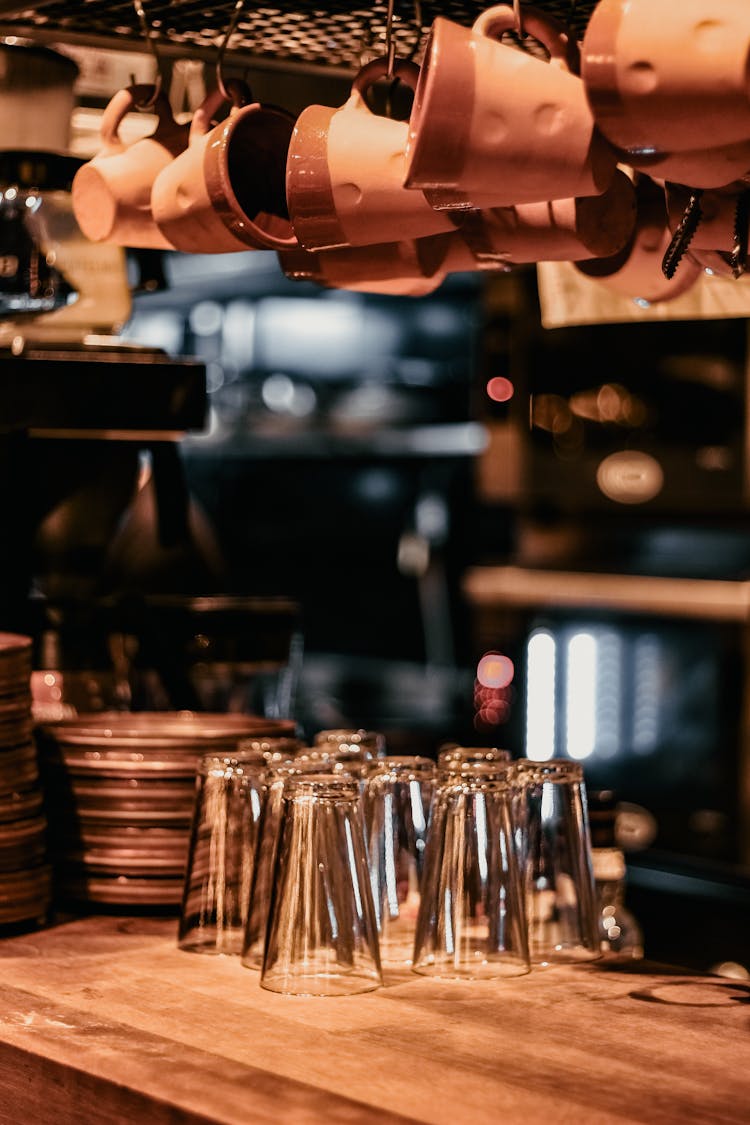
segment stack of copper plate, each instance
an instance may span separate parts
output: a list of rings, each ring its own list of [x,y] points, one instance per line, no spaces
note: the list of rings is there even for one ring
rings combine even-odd
[[[43,802],[32,730],[30,681],[31,675],[31,638],[9,633],[0,633],[0,925],[45,919],[50,905],[50,868],[46,861],[46,823],[42,807]]]
[[[294,734],[294,722],[245,715],[184,712],[87,714],[38,728],[38,740],[54,860],[56,894],[64,900],[144,907],[171,907],[180,903],[195,794],[196,763],[203,754],[233,755],[241,741],[258,736],[284,736]]]

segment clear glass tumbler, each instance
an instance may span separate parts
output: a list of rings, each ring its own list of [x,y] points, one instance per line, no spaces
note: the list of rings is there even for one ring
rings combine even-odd
[[[531,960],[535,965],[593,960],[601,956],[583,766],[568,759],[551,759],[542,762],[523,760],[516,763],[519,807],[517,817],[521,830]]]
[[[513,766],[505,761],[466,762],[459,773],[439,773],[428,835],[412,967],[416,973],[446,978],[501,978],[526,974],[530,967],[522,880],[516,852],[513,819]]]
[[[260,986],[275,992],[307,996],[348,995],[373,990],[382,984],[377,931],[366,860],[359,787],[355,779],[334,773],[316,774],[298,773],[285,778],[282,796],[278,842]]]
[[[369,763],[366,771],[363,798],[366,836],[371,883],[380,943],[381,961],[384,966],[407,966],[411,964],[430,809],[435,785],[435,763],[430,759],[413,756],[388,756]]]
[[[344,766],[322,759],[320,755],[308,756],[304,748],[295,756],[289,759],[284,752],[274,753],[268,761],[266,798],[262,810],[246,925],[241,952],[241,961],[244,967],[260,969],[262,965],[272,890],[274,881],[285,779],[293,775],[333,772],[345,776],[351,776]]]
[[[255,750],[231,757],[207,755],[198,762],[196,780],[196,796],[178,932],[178,948],[191,952],[221,954],[240,954],[244,935],[255,860],[258,827],[266,794],[265,761]]]

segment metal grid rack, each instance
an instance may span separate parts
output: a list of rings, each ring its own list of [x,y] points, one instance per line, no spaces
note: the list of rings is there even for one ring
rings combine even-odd
[[[233,57],[249,57],[269,65],[335,68],[351,72],[366,59],[383,52],[389,4],[380,0],[371,5],[334,0],[292,0],[275,7],[248,7],[239,18],[229,48]],[[17,0],[0,0],[0,36],[18,35],[44,42],[65,42],[132,50],[143,50],[143,38],[132,0],[41,0],[35,8],[22,7]],[[235,7],[235,0],[218,0],[210,6],[203,0],[145,0],[144,7],[161,51],[172,56],[213,57],[221,43]],[[469,25],[489,3],[478,0],[440,0],[436,4],[405,0],[394,9],[393,34],[398,53],[419,59],[424,38],[434,18],[439,15]],[[536,7],[566,22],[578,36],[582,35],[595,0],[538,0]]]

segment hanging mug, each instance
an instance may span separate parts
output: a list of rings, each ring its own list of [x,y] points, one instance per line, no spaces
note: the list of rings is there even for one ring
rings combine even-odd
[[[127,113],[134,111],[154,97],[154,86],[134,85],[117,92],[103,111],[100,128],[102,146],[97,155],[79,169],[72,182],[72,201],[75,217],[82,232],[89,240],[131,247],[170,249],[172,244],[155,224],[151,209],[151,191],[157,175],[186,147],[189,127],[175,122],[168,99],[162,91],[157,94],[152,108],[158,120],[155,132],[128,145],[120,138],[120,128]]]
[[[186,150],[160,172],[153,186],[151,201],[154,219],[163,236],[178,250],[195,253],[219,253],[258,249],[285,249],[297,245],[288,214],[284,185],[287,152],[295,118],[283,109],[254,102],[246,84],[232,80],[225,89],[212,91],[193,116]],[[233,103],[226,119],[212,126],[212,117],[228,99]]]
[[[280,265],[289,279],[312,281],[324,287],[384,295],[418,297],[434,292],[450,273],[477,269],[473,255],[461,236],[455,232],[399,242],[311,251],[300,249],[278,253]]]
[[[372,60],[355,78],[349,99],[339,109],[316,105],[306,107],[297,121],[290,146],[287,169],[287,198],[294,229],[302,246],[314,250],[408,240],[451,231],[456,228],[449,218],[434,211],[422,194],[404,189],[404,155],[408,134],[408,123],[372,113],[364,97],[370,87],[389,72],[385,58]],[[406,60],[396,60],[392,75],[414,90],[420,69]]]
[[[513,7],[501,4],[484,12],[470,29],[440,17],[432,24],[409,123],[405,183],[408,188],[422,189],[433,206],[449,209],[485,208],[601,194],[612,183],[617,159],[609,143],[597,132],[582,82],[575,73],[576,53],[562,24],[530,8],[523,11],[524,27],[550,51],[550,63],[500,41],[504,32],[517,28]]]
[[[667,208],[663,189],[645,176],[640,176],[636,184],[637,214],[633,236],[621,252],[608,258],[577,262],[574,267],[586,276],[599,282],[606,287],[639,303],[650,304],[674,299],[692,287],[700,276],[701,268],[687,257],[680,263],[674,276],[667,279],[662,268],[663,259],[672,239],[672,233],[667,222]]]
[[[572,261],[608,257],[622,251],[632,237],[636,220],[636,198],[631,179],[618,170],[611,185],[602,195],[557,200],[484,210],[465,215],[459,228],[461,235],[473,251],[478,269],[495,269],[503,265],[556,261]]]
[[[740,183],[720,190],[701,191],[698,201],[700,218],[689,242],[688,250],[691,259],[714,274],[735,278],[745,273],[750,265],[747,249],[750,232],[750,187]],[[669,227],[674,232],[680,223],[693,193],[689,188],[669,183],[665,186]],[[741,257],[741,249],[744,244],[745,254]]]
[[[750,86],[747,79],[750,62],[750,22],[746,0],[680,0],[679,4],[658,3],[653,0],[600,0],[589,19],[582,45],[582,76],[598,127],[616,147],[633,159],[715,148],[747,142],[750,137]]]
[[[720,147],[653,155],[628,155],[627,159],[631,166],[648,173],[651,178],[686,185],[693,188],[715,189],[725,187],[737,181],[750,181],[750,140]]]

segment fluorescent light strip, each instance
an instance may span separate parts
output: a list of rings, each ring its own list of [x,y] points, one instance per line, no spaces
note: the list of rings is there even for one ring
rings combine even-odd
[[[532,760],[542,761],[554,757],[555,741],[555,669],[556,643],[552,634],[546,630],[536,630],[531,635],[527,643],[526,743],[526,757]]]
[[[583,760],[592,754],[596,745],[596,714],[597,692],[596,673],[597,641],[590,632],[581,632],[570,637],[567,648],[566,705],[566,750],[569,757],[576,760]]]

